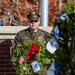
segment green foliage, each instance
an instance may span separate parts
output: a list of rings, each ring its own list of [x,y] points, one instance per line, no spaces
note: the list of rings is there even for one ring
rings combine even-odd
[[[65,12],[67,12],[69,16],[69,20],[70,19],[67,23],[69,23],[70,27],[74,28],[73,27],[75,28],[75,3],[74,5],[73,0],[69,0],[65,7],[63,9],[62,13]]]
[[[64,5],[63,12],[68,12],[70,15],[70,13],[74,13],[73,9],[74,11],[74,7],[75,3],[74,5],[73,0],[69,0],[65,6]]]
[[[27,75],[31,75],[35,74],[33,75],[39,74],[43,72],[47,72],[47,70],[51,63],[50,55],[49,51],[48,53],[47,51],[44,44],[40,41],[35,41],[35,42],[40,48],[40,49],[36,56],[36,59],[32,60],[26,60],[25,57],[28,53],[28,49],[33,42],[32,40],[27,40],[26,42],[20,43],[19,43],[17,47],[13,52],[13,54],[11,60],[15,69],[17,73],[17,74],[21,75],[25,75],[23,74]],[[38,61],[39,64],[41,69],[39,69],[41,70],[36,73],[34,73],[32,68],[31,65],[31,63],[34,61]],[[24,58],[25,59],[22,65],[19,64],[18,61],[20,55],[22,55]],[[24,70],[23,68],[28,68]]]
[[[62,68],[59,75],[75,75],[75,40],[74,42],[75,38],[75,4],[73,4],[72,0],[69,0],[65,7],[63,9],[62,13],[67,12],[68,14],[68,18],[60,23],[60,39],[57,40],[60,46],[59,47],[55,53],[53,57],[55,60],[62,64]]]
[[[65,7],[63,9],[62,13],[65,12],[69,13],[68,14],[68,19],[66,21],[62,22],[61,26],[62,24],[63,27],[63,30],[67,35],[66,36],[68,39],[72,37],[74,37],[75,29],[75,5],[72,0],[69,0]],[[65,28],[65,32],[64,30]],[[62,27],[61,27],[61,28],[62,28]]]

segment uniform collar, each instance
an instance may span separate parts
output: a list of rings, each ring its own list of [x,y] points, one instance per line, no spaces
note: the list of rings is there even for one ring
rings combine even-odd
[[[34,30],[34,31],[30,29],[30,32],[35,32],[35,34],[38,30],[39,29]]]

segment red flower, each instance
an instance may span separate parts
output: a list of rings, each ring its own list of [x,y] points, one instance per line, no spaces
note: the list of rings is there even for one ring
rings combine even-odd
[[[31,43],[33,44],[29,47],[28,52],[29,52],[26,56],[26,60],[30,59],[33,55],[33,59],[34,58],[36,57],[36,53],[39,51],[39,47],[34,43]]]

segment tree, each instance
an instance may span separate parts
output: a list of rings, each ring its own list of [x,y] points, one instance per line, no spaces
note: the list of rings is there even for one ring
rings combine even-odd
[[[61,15],[66,12],[67,14],[68,12],[68,18],[67,16],[66,20],[61,20],[60,23],[57,23],[57,20],[54,25],[56,25],[54,27],[58,24],[60,28],[60,39],[57,39],[58,42],[60,46],[59,47],[55,53],[53,58],[61,64],[62,64],[62,68],[60,72],[60,75],[74,75],[75,73],[75,66],[74,68],[75,64],[75,5],[72,0],[69,0],[67,4],[66,4],[62,10],[61,14],[58,15]]]

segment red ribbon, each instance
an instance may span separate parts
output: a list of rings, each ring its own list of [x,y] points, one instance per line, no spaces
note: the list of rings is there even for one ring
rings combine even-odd
[[[39,50],[39,47],[34,43],[32,43],[28,50],[28,54],[26,56],[26,60],[29,60],[32,56],[33,60],[36,56],[36,54]]]

